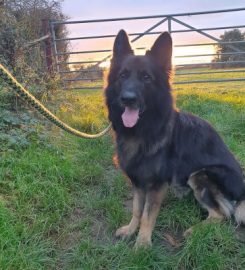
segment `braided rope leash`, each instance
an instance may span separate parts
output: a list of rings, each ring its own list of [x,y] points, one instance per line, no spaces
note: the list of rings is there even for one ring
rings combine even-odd
[[[93,139],[101,137],[110,131],[111,127],[111,125],[110,125],[104,129],[104,130],[99,133],[95,134],[88,134],[77,130],[71,127],[63,122],[57,117],[52,113],[42,104],[31,94],[21,85],[5,67],[1,64],[0,65],[0,76],[4,81],[6,83],[24,100],[28,103],[43,115],[50,121],[57,126],[62,129],[69,133],[81,138],[84,138]]]

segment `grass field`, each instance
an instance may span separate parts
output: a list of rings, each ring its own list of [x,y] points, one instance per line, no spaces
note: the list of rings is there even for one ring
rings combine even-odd
[[[236,227],[230,220],[221,224],[198,224],[190,238],[182,239],[181,232],[204,219],[206,214],[195,201],[191,195],[181,200],[176,199],[173,195],[169,194],[162,207],[153,236],[153,249],[133,251],[134,238],[128,241],[117,240],[114,235],[116,228],[128,222],[130,218],[131,194],[130,189],[121,172],[113,166],[112,158],[114,149],[110,135],[93,141],[75,138],[54,127],[46,132],[49,136],[45,143],[35,142],[23,150],[5,152],[0,158],[0,269],[82,269],[86,270],[123,269],[179,269],[183,270],[202,269],[208,270],[217,269],[245,269],[245,245],[236,240]],[[196,114],[211,122],[219,132],[245,169],[245,91],[243,82],[232,83],[180,85],[174,86],[178,107]],[[55,111],[64,121],[81,130],[96,132],[107,125],[106,112],[103,105],[103,95],[101,91],[74,91],[60,93],[55,100]],[[54,112],[53,105],[48,105]]]

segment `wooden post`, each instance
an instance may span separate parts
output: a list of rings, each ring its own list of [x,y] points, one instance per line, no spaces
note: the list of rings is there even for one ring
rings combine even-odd
[[[49,39],[48,37],[45,41],[45,48],[46,62],[48,71],[52,77],[54,74],[53,69],[52,56],[51,37],[49,29],[49,23],[48,19],[43,19],[42,22],[43,34],[45,35],[49,34]]]

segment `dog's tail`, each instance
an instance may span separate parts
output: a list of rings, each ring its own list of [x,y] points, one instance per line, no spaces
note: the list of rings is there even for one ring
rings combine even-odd
[[[236,208],[235,206],[235,211],[234,215],[235,219],[238,224],[244,224],[245,226],[245,198],[244,198],[238,202],[237,203]]]
[[[210,166],[207,170],[206,168],[206,173],[218,186],[222,187],[225,192],[231,197],[232,201],[236,201],[235,206],[229,206],[226,199],[225,201],[221,195],[221,200],[219,200],[219,204],[222,209],[224,214],[228,217],[233,214],[235,219],[238,224],[245,224],[245,182],[243,178],[241,173],[233,169],[231,169],[226,166],[221,165],[219,166]]]

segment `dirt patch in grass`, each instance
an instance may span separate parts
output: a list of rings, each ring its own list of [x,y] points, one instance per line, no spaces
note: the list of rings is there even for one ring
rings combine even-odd
[[[66,226],[61,236],[61,240],[59,243],[60,248],[66,251],[73,248],[73,247],[77,245],[82,236],[82,232],[78,225],[77,224],[86,217],[86,216],[85,212],[83,208],[75,208],[70,215],[70,216],[67,217],[66,222]]]
[[[69,269],[70,262],[70,258],[69,254],[72,254],[74,251],[84,239],[89,237],[94,242],[103,244],[107,241],[112,241],[108,240],[107,225],[105,221],[102,217],[98,216],[94,217],[91,213],[89,213],[82,207],[77,207],[66,217],[64,226],[56,236],[54,236],[57,240],[57,269]]]

